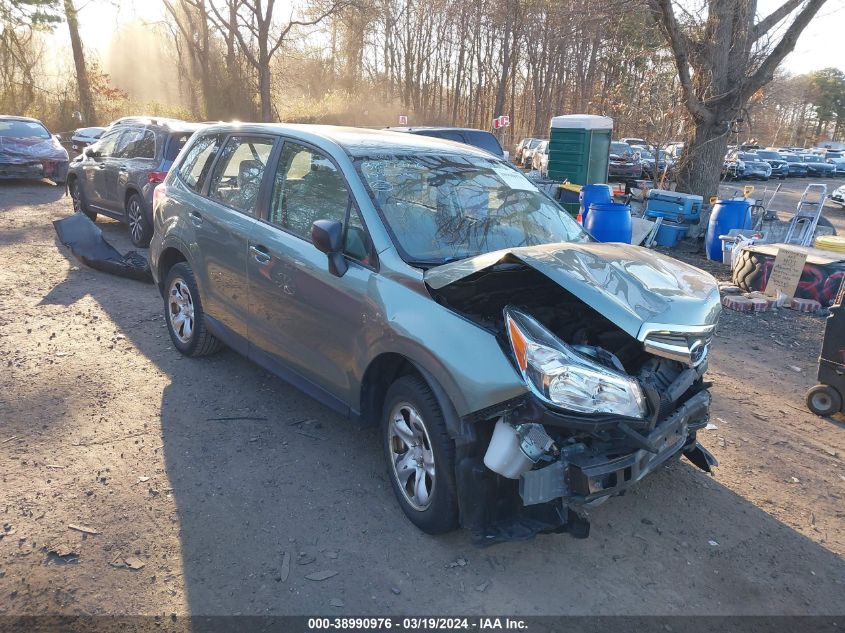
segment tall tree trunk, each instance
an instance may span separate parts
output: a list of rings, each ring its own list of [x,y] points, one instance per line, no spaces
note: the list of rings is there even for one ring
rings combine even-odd
[[[704,196],[706,201],[710,196],[717,195],[722,163],[727,152],[728,136],[725,124],[697,122],[692,140],[684,147],[677,175],[677,190],[697,193]]]
[[[81,40],[79,33],[77,12],[72,0],[64,0],[64,7],[71,43],[75,67],[81,113],[84,124],[89,126],[97,124],[95,109]]]

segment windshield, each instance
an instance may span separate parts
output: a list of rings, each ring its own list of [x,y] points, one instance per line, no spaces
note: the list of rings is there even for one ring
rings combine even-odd
[[[743,161],[748,161],[753,162],[758,160],[758,159],[757,155],[748,153],[739,153],[738,158]]]
[[[787,162],[793,163],[800,162],[800,158],[796,157],[798,156],[787,154],[785,154],[781,157]]]
[[[31,121],[7,120],[0,120],[0,137],[5,137],[31,139],[50,139],[51,135],[43,125],[37,122]]]
[[[522,174],[501,161],[470,155],[410,154],[356,157],[355,164],[373,201],[406,261],[419,265],[436,265],[501,249],[550,243],[590,240],[581,228],[563,209],[542,193]]]
[[[633,152],[632,148],[626,143],[618,142],[611,142],[610,147],[610,154],[622,155],[629,154]]]
[[[760,158],[767,159],[773,159],[777,160],[782,158],[777,152],[771,151],[758,151],[757,154]]]

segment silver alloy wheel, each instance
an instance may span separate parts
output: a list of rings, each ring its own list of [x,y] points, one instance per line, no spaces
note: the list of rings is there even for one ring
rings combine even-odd
[[[173,332],[179,341],[185,344],[190,342],[194,329],[194,306],[191,293],[186,283],[182,279],[177,277],[172,283],[169,290],[168,306],[170,323]]]
[[[424,511],[431,503],[436,482],[434,456],[429,436],[422,418],[413,406],[405,402],[399,402],[391,412],[388,424],[388,440],[393,471],[400,488],[409,504],[418,511]]]
[[[81,197],[78,183],[74,180],[69,187],[70,191],[69,191],[73,206],[74,212],[80,213],[83,211],[82,206]]]
[[[832,397],[824,391],[820,390],[813,393],[811,397],[813,407],[819,411],[827,411],[831,409],[833,405]]]
[[[127,214],[130,232],[134,241],[139,243],[144,230],[142,214],[143,212],[137,198],[133,196],[130,200],[128,205]]]

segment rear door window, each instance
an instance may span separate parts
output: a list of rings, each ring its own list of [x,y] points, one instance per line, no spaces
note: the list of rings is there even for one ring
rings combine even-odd
[[[179,167],[178,174],[183,183],[188,187],[197,192],[201,191],[222,140],[221,135],[206,135],[198,138],[193,144]]]
[[[258,194],[265,170],[273,145],[273,139],[266,137],[232,136],[228,140],[220,153],[209,185],[208,196],[228,206],[249,214],[254,214],[258,199]]]
[[[141,128],[134,128],[126,131],[118,146],[114,155],[119,158],[136,159],[153,159],[155,156],[155,135],[152,130]]]

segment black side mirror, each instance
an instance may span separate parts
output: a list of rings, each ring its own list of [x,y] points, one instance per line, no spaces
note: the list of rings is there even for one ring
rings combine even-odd
[[[346,273],[348,266],[342,252],[343,226],[341,222],[334,220],[324,220],[314,221],[311,228],[311,240],[316,248],[327,255],[329,263],[329,270],[333,275],[341,277]]]

